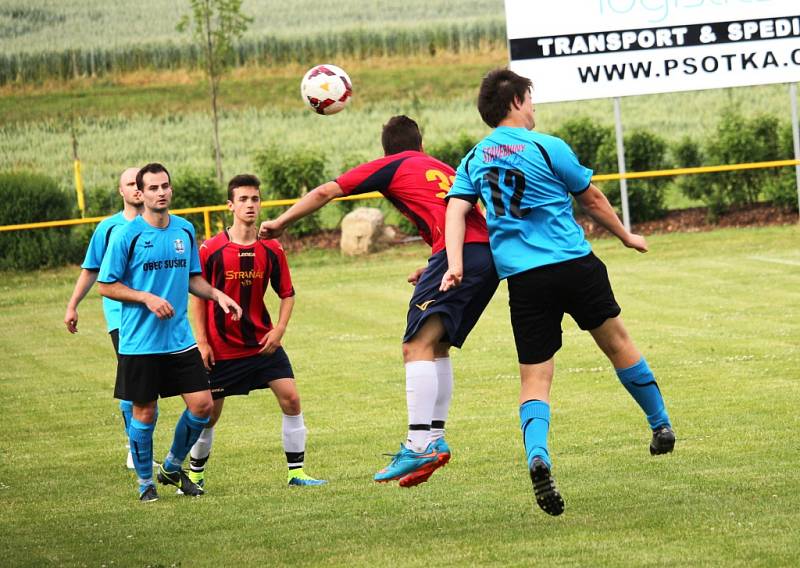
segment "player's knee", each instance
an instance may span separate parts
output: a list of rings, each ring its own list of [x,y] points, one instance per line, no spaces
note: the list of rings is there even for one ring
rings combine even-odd
[[[195,416],[199,418],[207,418],[211,417],[213,410],[213,401],[210,396],[197,399],[190,405],[188,405],[189,411]]]
[[[428,342],[415,336],[415,337],[402,345],[402,350],[404,362],[408,362],[422,360],[433,360],[434,357],[436,342]]]
[[[285,395],[280,398],[280,405],[284,414],[291,415],[296,415],[301,413],[301,404],[299,395],[296,391]]]

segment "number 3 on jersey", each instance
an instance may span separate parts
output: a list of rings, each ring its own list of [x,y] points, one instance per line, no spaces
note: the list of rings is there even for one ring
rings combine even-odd
[[[444,191],[437,193],[436,197],[444,199],[450,189],[452,184],[454,181],[454,176],[450,176],[439,170],[431,169],[426,171],[426,180],[430,182],[435,181],[439,181],[438,188]]]
[[[531,208],[521,209],[521,203],[526,186],[526,182],[524,172],[516,169],[510,169],[504,170],[501,183],[501,173],[499,167],[493,167],[482,178],[488,183],[491,193],[491,199],[495,215],[499,217],[507,215],[506,208],[503,199],[503,189],[500,185],[513,190],[510,202],[510,212],[513,217],[520,219],[527,215],[531,210]]]

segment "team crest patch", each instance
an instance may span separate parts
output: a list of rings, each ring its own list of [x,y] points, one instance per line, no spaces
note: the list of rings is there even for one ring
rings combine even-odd
[[[174,244],[175,252],[179,254],[184,254],[185,250],[184,244],[182,239],[175,239]]]

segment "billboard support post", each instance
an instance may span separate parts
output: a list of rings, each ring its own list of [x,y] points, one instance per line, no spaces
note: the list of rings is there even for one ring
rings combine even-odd
[[[792,125],[793,139],[794,159],[800,161],[800,121],[798,117],[797,90],[797,84],[793,82],[789,87],[789,92],[791,103],[791,109]],[[798,194],[798,205],[800,209],[800,163],[795,165],[797,190]]]
[[[613,97],[615,122],[617,158],[619,173],[623,176],[620,180],[620,193],[623,224],[626,230],[630,231],[631,227],[628,200],[627,181],[624,175],[626,171],[625,153],[624,146],[623,129],[621,117],[620,97]]]

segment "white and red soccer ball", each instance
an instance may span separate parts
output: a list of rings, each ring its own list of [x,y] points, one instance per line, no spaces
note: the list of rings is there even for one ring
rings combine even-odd
[[[345,71],[335,65],[323,64],[311,68],[304,76],[301,83],[301,95],[306,105],[319,114],[328,115],[338,113],[347,105],[352,96],[352,84],[349,77]]]

